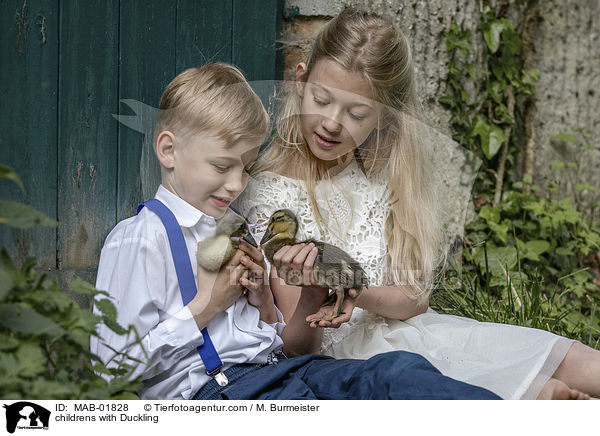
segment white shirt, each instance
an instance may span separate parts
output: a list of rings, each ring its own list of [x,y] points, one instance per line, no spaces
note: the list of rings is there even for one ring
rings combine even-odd
[[[137,216],[121,221],[109,234],[101,252],[96,285],[97,289],[107,291],[117,310],[117,322],[124,327],[134,325],[143,345],[144,351],[135,341],[135,334],[118,335],[102,324],[97,332],[103,340],[91,337],[91,352],[97,354],[106,364],[118,358],[105,344],[143,362],[150,361],[147,365],[129,361],[132,365],[138,365],[131,377],[142,376],[143,385],[138,392],[143,399],[190,399],[210,379],[196,349],[204,341],[189,309],[183,305],[166,231],[159,217],[145,206]],[[282,315],[277,309],[278,322],[270,324],[261,321],[259,311],[248,303],[245,295],[210,322],[207,327],[214,345],[226,369],[236,363],[266,363],[268,355],[282,347],[281,333],[284,327]],[[214,218],[203,213],[169,191],[161,185],[155,197],[166,205],[173,213],[181,226],[195,277],[197,273],[196,255],[197,243],[214,233],[216,224]]]

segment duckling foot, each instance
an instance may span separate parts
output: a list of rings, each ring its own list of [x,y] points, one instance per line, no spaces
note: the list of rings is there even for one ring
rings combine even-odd
[[[342,288],[341,292],[336,292],[331,294],[328,298],[321,306],[321,308],[317,314],[318,316],[306,322],[310,324],[321,321],[331,321],[345,313],[341,310],[344,297],[344,291]]]

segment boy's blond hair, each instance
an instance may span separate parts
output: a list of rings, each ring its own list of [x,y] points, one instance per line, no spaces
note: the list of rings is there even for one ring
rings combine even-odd
[[[265,137],[269,124],[269,119],[260,99],[250,86],[241,72],[233,66],[225,63],[211,63],[200,67],[190,68],[180,73],[169,83],[161,97],[154,135],[154,144],[162,131],[169,131],[178,136],[186,137],[203,132],[209,131],[222,139],[230,146],[240,139],[261,139]]]

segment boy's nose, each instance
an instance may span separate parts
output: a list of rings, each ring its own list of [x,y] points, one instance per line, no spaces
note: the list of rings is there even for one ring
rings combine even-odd
[[[233,172],[228,178],[224,186],[227,191],[233,193],[240,193],[244,189],[245,185],[244,180],[246,173],[242,172],[238,173],[237,172]]]

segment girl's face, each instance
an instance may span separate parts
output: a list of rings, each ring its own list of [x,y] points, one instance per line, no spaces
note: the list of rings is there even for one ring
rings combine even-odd
[[[302,63],[298,65],[296,72],[298,94],[302,97],[301,108],[301,124],[302,134],[312,154],[318,159],[324,162],[329,169],[338,163],[338,159],[346,156],[365,141],[377,125],[377,104],[374,100],[368,84],[360,73],[347,70],[332,60],[322,59],[317,61],[307,78],[306,76],[306,65]],[[341,159],[347,164],[349,160]]]

